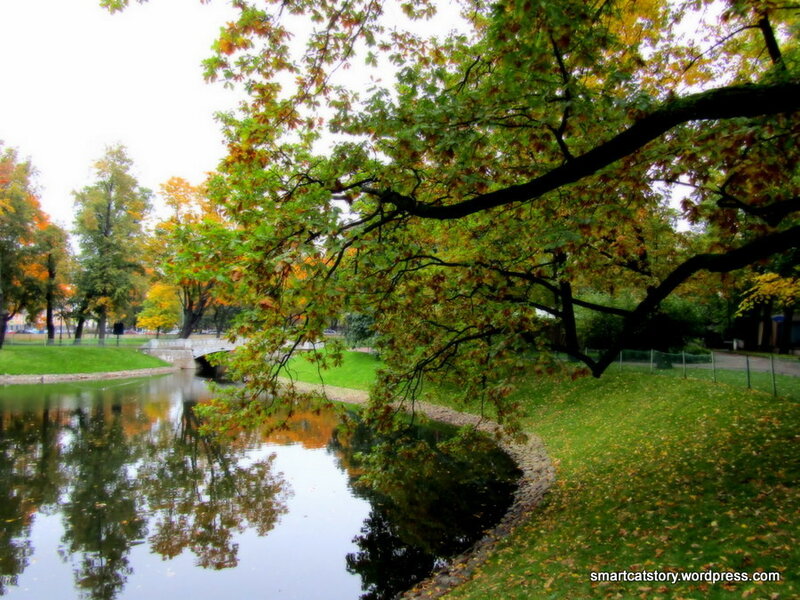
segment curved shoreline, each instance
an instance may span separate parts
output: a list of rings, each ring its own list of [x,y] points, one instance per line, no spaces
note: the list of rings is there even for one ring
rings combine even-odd
[[[163,367],[107,372],[83,373],[59,374],[19,375],[0,375],[0,385],[35,384],[43,384],[78,381],[116,379],[142,377],[146,377],[170,373],[180,370],[178,367],[171,366]]]
[[[500,438],[497,444],[512,457],[522,472],[512,505],[498,524],[486,532],[483,537],[465,552],[449,560],[447,565],[400,596],[406,600],[416,600],[438,598],[470,579],[475,570],[485,561],[489,553],[499,541],[511,533],[542,500],[545,494],[555,480],[555,470],[539,437],[529,434],[526,443],[513,443]],[[417,401],[414,408],[432,419],[457,426],[472,425],[487,433],[494,433],[500,428],[498,424],[475,415],[464,413],[445,407]],[[369,394],[365,391],[299,382],[294,382],[295,389],[304,392],[320,392],[332,400],[355,404],[365,404]]]

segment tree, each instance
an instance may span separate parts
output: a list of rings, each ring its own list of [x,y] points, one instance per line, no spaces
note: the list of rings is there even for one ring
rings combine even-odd
[[[374,316],[367,314],[352,313],[345,316],[345,331],[344,336],[346,341],[352,348],[361,345],[372,345],[375,341],[375,335],[373,330],[374,322]]]
[[[142,222],[150,208],[150,191],[141,187],[131,173],[132,163],[123,145],[107,148],[106,155],[94,164],[96,182],[75,193],[76,210],[76,228],[80,249],[80,269],[77,286],[82,299],[75,336],[76,342],[80,339],[84,321],[90,311],[98,319],[98,338],[103,344],[109,316],[124,309],[129,303],[139,274],[143,272],[141,261],[145,240]]]
[[[157,245],[153,253],[160,277],[177,288],[182,310],[182,320],[179,337],[187,339],[202,319],[207,310],[216,304],[213,292],[219,281],[211,265],[219,258],[221,237],[225,236],[226,228],[222,214],[207,198],[204,186],[194,186],[182,178],[174,177],[161,186],[162,194],[173,213],[169,218],[158,225],[154,241]]]
[[[228,301],[224,301],[217,297],[212,305],[210,313],[206,312],[205,316],[199,323],[197,327],[203,330],[213,330],[218,338],[231,326],[236,316],[242,311],[242,307],[236,304],[233,304]]]
[[[165,331],[177,326],[180,321],[181,308],[179,298],[178,291],[175,287],[161,283],[154,283],[148,291],[142,309],[137,318],[138,327],[156,331],[157,338],[161,331]]]
[[[683,349],[692,341],[704,338],[714,320],[701,297],[681,295],[668,296],[659,306],[657,310],[650,314],[628,338],[626,348],[631,349],[648,350],[653,349],[665,352],[675,352]],[[602,349],[613,343],[619,335],[624,322],[623,318],[617,315],[576,308],[576,330],[581,340],[587,348]],[[585,299],[629,310],[633,307],[634,299],[627,297],[616,300],[602,296],[585,296]]]
[[[251,351],[239,353],[253,386],[272,387],[277,373],[252,375],[287,341],[317,339],[330,316],[372,308],[388,368],[373,399],[403,398],[443,372],[459,380],[464,395],[494,404],[503,420],[514,411],[506,401],[515,378],[528,373],[532,354],[545,369],[549,351],[566,351],[600,377],[632,335],[666,298],[701,271],[727,273],[796,247],[800,238],[798,184],[800,82],[797,78],[797,7],[753,0],[724,0],[707,12],[710,2],[544,0],[540,2],[466,0],[444,15],[434,36],[415,33],[438,8],[426,0],[397,3],[367,1],[319,3],[291,0],[287,2],[236,2],[241,14],[221,32],[207,75],[243,83],[250,96],[242,111],[225,119],[229,150],[213,189],[238,223],[239,289],[260,307],[240,330],[251,338]],[[620,334],[598,360],[585,354],[575,326],[575,307],[621,317]],[[618,293],[621,289],[634,295],[632,310],[586,301],[586,292]],[[685,243],[674,227],[679,216],[710,234],[705,247]],[[298,264],[307,271],[300,287],[291,277]],[[303,317],[288,319],[302,297]],[[290,38],[305,26],[305,46]],[[671,201],[685,190],[679,215]]]
[[[41,298],[44,302],[45,318],[48,344],[54,343],[55,337],[55,323],[54,318],[57,305],[65,296],[67,292],[67,264],[69,257],[69,251],[66,231],[51,222],[44,214],[36,233],[36,251],[43,270],[43,275],[41,279]]]
[[[34,306],[37,302],[41,284],[47,276],[37,254],[37,235],[45,227],[46,217],[42,212],[32,184],[33,169],[29,161],[20,161],[15,150],[10,148],[3,150],[0,145],[0,230],[0,349],[3,345],[8,321],[17,314]]]
[[[779,352],[788,353],[791,340],[791,329],[795,309],[800,299],[800,277],[794,276],[784,276],[771,272],[755,274],[752,278],[752,285],[745,293],[738,310],[739,315],[759,305],[765,305],[765,313],[767,317],[767,324],[771,326],[772,308],[779,308],[783,313],[783,326],[778,340]],[[762,333],[765,338],[769,337],[769,328]]]

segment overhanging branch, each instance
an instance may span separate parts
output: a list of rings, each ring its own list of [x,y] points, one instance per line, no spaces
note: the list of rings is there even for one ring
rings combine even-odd
[[[363,190],[378,196],[382,202],[391,204],[407,214],[429,219],[446,220],[456,219],[503,205],[531,200],[591,175],[638,150],[676,126],[693,121],[725,119],[760,116],[794,112],[800,109],[800,83],[791,81],[772,84],[749,84],[715,89],[668,101],[658,109],[638,121],[627,129],[589,151],[560,166],[526,183],[507,187],[449,205],[437,205],[420,202],[413,197],[401,194],[393,190]]]
[[[624,346],[627,339],[641,324],[645,318],[655,310],[659,304],[679,286],[695,274],[701,271],[723,273],[737,270],[755,262],[794,248],[800,247],[800,224],[786,230],[767,235],[725,253],[696,255],[686,260],[670,273],[658,286],[651,288],[646,296],[625,320],[623,330],[616,343],[600,358],[592,369],[593,374],[598,378],[614,360]]]

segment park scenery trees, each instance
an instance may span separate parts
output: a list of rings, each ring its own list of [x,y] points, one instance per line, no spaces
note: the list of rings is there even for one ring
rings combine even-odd
[[[63,293],[64,275],[62,270],[67,254],[66,232],[50,222],[46,214],[42,212],[32,182],[33,168],[29,161],[21,161],[14,149],[0,147],[0,248],[0,348],[2,348],[9,320],[24,311],[34,314],[45,308],[47,314],[48,340],[53,338],[53,312],[56,300]]]
[[[108,147],[106,154],[94,164],[96,182],[75,193],[76,213],[76,228],[81,252],[79,257],[80,271],[77,277],[78,301],[78,324],[75,335],[76,341],[80,339],[84,322],[89,314],[94,315],[98,323],[98,339],[103,343],[109,316],[119,316],[130,303],[132,293],[144,270],[142,262],[145,238],[142,221],[150,209],[150,191],[141,187],[131,173],[132,163],[123,146]]]
[[[215,399],[185,397],[178,442],[222,456],[216,442],[253,424],[285,430],[290,417],[307,409],[291,380],[351,387],[336,398],[369,402],[327,441],[329,451],[361,431],[360,422],[387,426],[380,446],[359,453],[357,468],[374,489],[397,490],[397,504],[419,505],[420,496],[397,475],[408,471],[425,487],[434,452],[473,453],[478,425],[499,422],[520,454],[537,453],[521,488],[498,545],[482,546],[479,570],[455,559],[450,579],[473,577],[458,597],[615,597],[790,596],[796,592],[798,489],[796,377],[784,399],[690,379],[684,354],[682,379],[622,368],[622,348],[679,348],[737,313],[772,330],[779,312],[790,323],[798,303],[800,88],[799,7],[773,0],[385,0],[231,0],[239,15],[222,29],[206,74],[244,89],[248,96],[238,111],[220,115],[229,154],[202,186],[174,177],[161,186],[170,214],[144,239],[150,193],[139,186],[124,148],[112,147],[96,165],[95,182],[75,194],[80,249],[73,302],[79,322],[94,317],[102,341],[108,319],[128,318],[149,284],[137,323],[158,332],[176,327],[185,338],[213,313],[238,312],[228,335],[247,342],[232,352],[226,373],[243,384],[214,387]],[[37,309],[58,285],[60,235],[38,211],[29,165],[7,150],[0,158],[0,325],[15,311]],[[225,504],[183,511],[162,497],[185,499],[174,473],[139,460],[141,476],[171,513],[151,538],[166,557],[210,538],[200,562],[215,569],[235,563],[229,528],[208,528],[210,521],[231,521]],[[641,573],[780,573],[782,588],[695,585],[671,588],[592,584],[586,573]],[[468,425],[452,438],[433,431],[439,448],[407,436],[417,399],[458,408]],[[74,524],[102,517],[104,507],[73,459],[83,504],[68,503],[65,553],[102,557],[95,540],[78,539]],[[235,496],[272,524],[283,509],[247,501],[271,490],[262,468]],[[143,539],[142,522],[126,513],[112,523],[128,529],[113,575],[117,590],[129,572],[127,542]],[[111,457],[107,489],[120,491],[117,506],[132,504],[124,463]],[[346,343],[371,346],[374,353],[348,352],[328,328],[344,323]],[[123,407],[127,383],[115,390],[109,414],[118,430]],[[387,540],[363,535],[355,540],[386,555]],[[322,368],[341,365],[342,380],[322,379]],[[94,569],[75,570],[82,583],[102,580]],[[348,560],[351,570],[362,570],[365,552]],[[111,442],[119,442],[98,419],[96,430]],[[198,462],[172,451],[175,466]],[[107,8],[122,8],[128,0],[100,0]],[[203,474],[191,472],[194,498]],[[381,517],[370,526],[390,534]],[[84,434],[85,448],[104,448]],[[786,323],[779,344],[788,350]],[[618,356],[620,372],[607,372]]]
[[[265,373],[263,358],[291,343],[317,340],[331,320],[347,313],[372,313],[385,369],[373,398],[378,401],[412,396],[426,380],[456,379],[464,395],[494,405],[501,419],[514,411],[505,402],[517,379],[530,371],[559,368],[553,353],[564,352],[591,374],[599,377],[666,299],[704,273],[725,274],[786,254],[799,244],[798,149],[797,10],[779,3],[745,0],[665,2],[547,0],[539,3],[466,1],[451,5],[426,1],[318,3],[297,0],[286,2],[235,2],[240,17],[222,30],[207,75],[244,85],[249,95],[240,112],[224,117],[229,153],[208,191],[236,224],[235,261],[211,264],[249,306],[236,333],[252,340],[237,366],[256,388],[274,389],[278,369]],[[616,322],[616,333],[599,357],[587,353],[576,322],[576,311],[602,314]]]
[[[159,280],[171,286],[180,302],[181,316],[179,338],[188,338],[209,310],[224,304],[222,297],[213,295],[218,282],[214,269],[208,267],[219,262],[225,250],[226,222],[218,207],[211,203],[203,186],[194,186],[182,178],[173,177],[161,186],[162,195],[171,211],[170,217],[158,224],[152,242],[153,267]]]

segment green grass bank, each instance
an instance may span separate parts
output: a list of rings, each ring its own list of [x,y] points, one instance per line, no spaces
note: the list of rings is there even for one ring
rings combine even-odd
[[[635,372],[610,373],[599,380],[588,378],[572,381],[543,378],[532,380],[519,391],[524,408],[524,429],[541,436],[557,469],[557,481],[542,506],[498,546],[471,581],[448,594],[451,599],[662,598],[767,598],[773,600],[800,597],[800,453],[800,405],[796,399],[779,398],[722,384]],[[780,572],[780,583],[635,582],[591,583],[590,572],[693,572]],[[323,374],[326,384],[362,389],[380,363],[372,356],[347,353],[342,367]],[[297,379],[319,383],[319,372],[300,357],[289,365]],[[436,390],[426,400],[451,404],[447,391]]]
[[[104,347],[88,346],[23,346],[8,345],[0,349],[0,375],[33,375],[56,374],[96,373],[163,367],[169,365],[159,359],[140,353],[136,348],[108,346]]]

